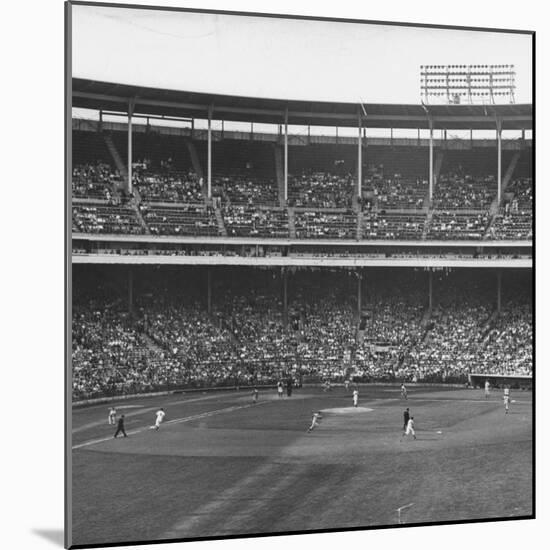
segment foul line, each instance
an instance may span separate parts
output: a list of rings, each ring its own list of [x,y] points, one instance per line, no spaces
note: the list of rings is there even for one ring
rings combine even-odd
[[[169,425],[183,423],[220,414],[225,413],[269,403],[268,401],[263,401],[261,402],[218,409],[190,416],[170,420],[163,423],[165,425]],[[113,435],[94,440],[89,441],[72,446],[72,450],[78,449],[84,447],[93,445],[114,439]],[[151,426],[141,428],[130,431],[126,431],[128,435],[134,435],[151,429]]]

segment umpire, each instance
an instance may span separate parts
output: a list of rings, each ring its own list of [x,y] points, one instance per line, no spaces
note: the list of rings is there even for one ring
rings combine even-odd
[[[404,411],[403,416],[404,421],[403,430],[405,431],[407,427],[408,422],[410,418],[410,415],[409,408],[408,408]]]
[[[124,426],[124,418],[125,418],[124,414],[122,414],[118,421],[117,429],[114,435],[114,439],[115,438],[117,437],[119,433],[122,433],[124,437],[127,437]]]

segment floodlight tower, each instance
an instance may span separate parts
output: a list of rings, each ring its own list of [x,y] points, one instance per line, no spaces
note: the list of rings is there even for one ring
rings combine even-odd
[[[509,103],[515,103],[515,70],[514,65],[497,64],[483,65],[420,65],[420,84],[421,98],[425,103],[436,102],[445,102],[449,104],[459,104],[464,100],[470,104],[481,103],[495,104],[498,99],[507,97]]]
[[[433,190],[433,121],[425,104],[429,104],[430,99],[436,98],[436,102],[452,104],[460,104],[463,97],[471,104],[489,104],[493,105],[501,98],[507,98],[512,105],[515,101],[515,70],[514,65],[500,64],[482,65],[420,65],[420,82],[421,100],[429,122],[430,132],[430,200]],[[500,204],[502,189],[502,120],[495,115],[495,120],[497,155],[497,199]]]

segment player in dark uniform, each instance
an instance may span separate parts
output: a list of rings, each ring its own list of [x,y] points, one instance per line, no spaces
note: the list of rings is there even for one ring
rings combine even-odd
[[[118,421],[117,428],[116,433],[115,431],[114,438],[116,438],[120,432],[121,433],[122,433],[124,437],[127,437],[124,426],[124,420],[125,416],[122,414]]]
[[[290,376],[287,380],[287,397],[291,397],[292,393],[292,388],[293,382],[291,377]]]
[[[408,408],[404,411],[403,416],[404,422],[403,427],[403,431],[405,431],[407,427],[408,422],[410,418],[410,415],[409,408]]]

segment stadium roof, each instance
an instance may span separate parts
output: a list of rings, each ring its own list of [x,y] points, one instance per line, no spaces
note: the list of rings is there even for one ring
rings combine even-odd
[[[209,107],[213,109],[213,120],[221,120],[279,124],[283,123],[286,109],[288,109],[288,123],[296,125],[358,127],[358,117],[362,116],[363,126],[377,128],[429,128],[429,116],[433,121],[434,129],[495,129],[497,118],[501,120],[503,129],[532,129],[532,108],[531,104],[487,105],[434,105],[366,104],[258,98],[171,90],[112,83],[76,78],[72,78],[73,107],[110,111],[126,112],[130,101],[134,100],[134,114],[207,119]]]

